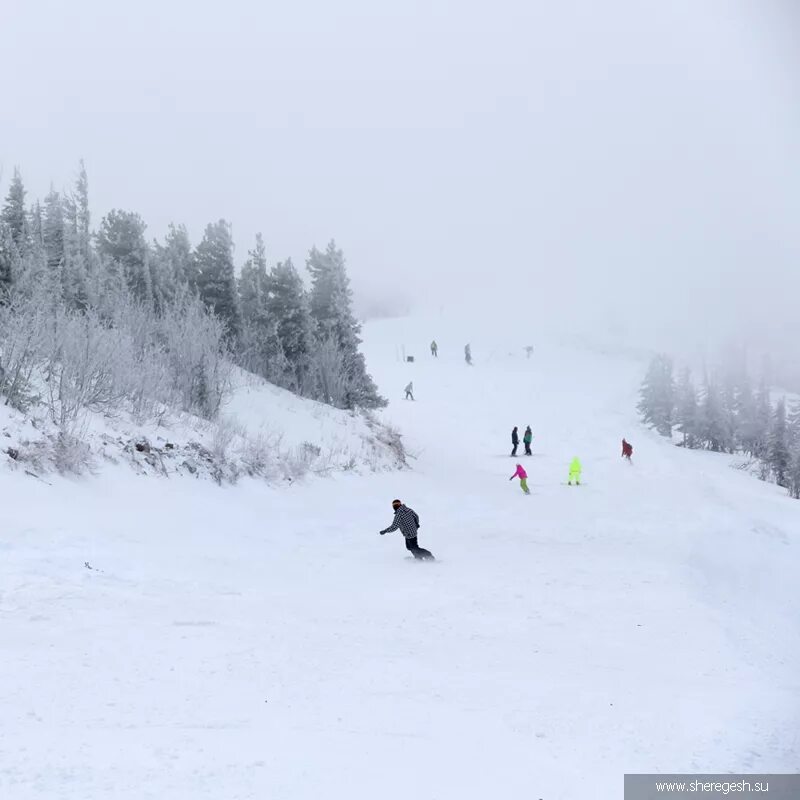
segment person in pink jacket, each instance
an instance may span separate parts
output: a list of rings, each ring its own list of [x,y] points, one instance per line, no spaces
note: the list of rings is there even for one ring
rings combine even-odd
[[[513,480],[516,476],[520,478],[520,484],[522,491],[526,494],[531,494],[527,484],[527,473],[521,464],[517,464],[515,473],[511,476],[509,480]]]

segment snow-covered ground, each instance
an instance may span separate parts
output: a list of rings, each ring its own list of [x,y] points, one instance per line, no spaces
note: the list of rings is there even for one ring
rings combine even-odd
[[[234,368],[230,390],[215,421],[211,422],[189,414],[163,413],[158,420],[137,421],[123,407],[107,413],[87,412],[78,422],[65,448],[43,402],[31,406],[25,414],[0,404],[0,452],[10,457],[5,465],[42,479],[53,470],[74,473],[95,473],[107,466],[121,464],[139,475],[188,476],[231,484],[243,476],[257,477],[273,483],[341,472],[372,472],[406,466],[398,434],[379,421],[375,415],[349,412],[299,397],[252,374]]]
[[[392,403],[384,416],[405,431],[412,470],[312,479],[272,489],[256,479],[221,487],[186,476],[143,477],[110,463],[94,478],[34,480],[19,470],[4,472],[0,558],[0,798],[285,800],[326,798],[437,799],[621,797],[624,771],[800,771],[800,592],[800,506],[777,488],[729,468],[726,457],[677,449],[637,425],[634,406],[643,364],[633,358],[567,348],[541,335],[530,343],[509,329],[489,337],[471,329],[474,368],[462,362],[466,327],[440,319],[384,321],[367,326],[364,346],[369,366]],[[440,559],[431,564],[409,561],[399,534],[380,537],[398,495],[421,516],[420,542]],[[524,497],[512,475],[509,435],[512,424],[534,427],[534,456],[525,460],[533,495]],[[567,465],[574,454],[584,462],[583,486],[565,487]],[[633,466],[618,457],[623,434],[635,445]],[[416,402],[403,401],[401,388],[413,378]],[[431,360],[426,345],[436,335],[441,358]],[[537,348],[529,361],[521,349],[528,342]],[[415,364],[399,361],[403,346]]]

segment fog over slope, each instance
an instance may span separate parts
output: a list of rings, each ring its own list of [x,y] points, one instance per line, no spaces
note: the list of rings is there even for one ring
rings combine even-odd
[[[238,0],[225,4],[145,1],[122,7],[86,0],[64,5],[53,0],[35,5],[14,2],[4,20],[6,69],[0,77],[6,101],[0,110],[2,190],[17,163],[33,196],[70,184],[80,157],[89,170],[96,221],[112,207],[137,210],[159,237],[170,221],[186,222],[196,242],[208,220],[230,219],[242,261],[256,231],[263,231],[272,258],[302,259],[308,247],[335,237],[348,256],[358,300],[365,313],[458,303],[504,318],[509,312],[552,317],[570,328],[593,332],[613,321],[623,339],[666,345],[745,332],[750,340],[784,348],[796,335],[800,140],[797,104],[796,7],[780,1],[648,4],[627,1],[550,3],[539,0],[389,2],[304,0],[277,8]]]

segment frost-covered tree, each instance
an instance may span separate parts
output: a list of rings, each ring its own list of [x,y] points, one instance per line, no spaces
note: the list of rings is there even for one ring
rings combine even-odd
[[[269,275],[269,287],[267,305],[267,314],[274,323],[275,339],[275,358],[283,361],[283,376],[277,378],[277,382],[296,392],[305,393],[309,387],[309,371],[313,345],[312,329],[313,325],[309,309],[308,300],[302,280],[290,259],[274,266]]]
[[[681,371],[676,390],[676,421],[679,431],[683,436],[683,447],[694,448],[698,446],[697,438],[699,413],[697,391],[693,382],[690,369],[686,368]]]
[[[171,223],[163,243],[155,242],[153,251],[151,272],[156,306],[160,311],[186,289],[191,295],[197,292],[197,263],[185,226]]]
[[[306,262],[312,281],[310,300],[311,313],[315,323],[315,334],[317,341],[326,343],[326,350],[336,346],[340,351],[340,358],[344,371],[345,390],[341,406],[348,408],[373,408],[385,406],[387,402],[379,394],[372,378],[367,372],[364,357],[359,351],[360,340],[360,326],[352,312],[352,294],[347,274],[343,253],[331,240],[324,253],[313,247]],[[324,388],[320,386],[319,391],[324,400],[326,394]]]
[[[266,302],[268,291],[268,280],[266,250],[262,235],[257,232],[254,250],[248,251],[248,259],[242,268],[239,280],[239,293],[242,318],[246,322],[257,322],[266,315]]]
[[[214,312],[226,327],[228,337],[232,342],[238,337],[240,330],[240,321],[233,255],[233,243],[229,224],[222,219],[217,222],[208,224],[202,240],[198,246],[195,254],[198,272],[198,288],[200,297],[207,307]]]
[[[796,446],[792,458],[788,476],[788,487],[790,495],[796,499],[800,499],[800,446]]]
[[[286,375],[289,370],[285,355],[278,339],[277,320],[270,313],[269,307],[270,303],[271,280],[267,270],[266,248],[260,232],[256,237],[255,248],[248,253],[248,259],[242,268],[238,284],[242,323],[242,328],[239,344],[239,361],[248,369],[276,383],[284,384]]]
[[[769,387],[766,382],[762,380],[755,398],[755,419],[754,423],[752,455],[761,459],[767,459],[770,426],[773,413]]]
[[[708,449],[717,452],[723,452],[727,449],[729,433],[726,416],[720,390],[712,378],[707,377],[703,390],[700,406],[698,436]]]
[[[672,360],[668,356],[661,354],[654,357],[651,362],[640,390],[640,398],[638,409],[644,422],[664,436],[671,436],[674,422],[675,398],[675,389]]]
[[[145,236],[146,225],[138,214],[115,209],[102,219],[97,235],[97,247],[106,272],[106,289],[112,293],[121,280],[137,301],[151,307],[153,302],[152,285],[149,263],[149,251]]]
[[[67,197],[63,201],[64,215],[64,256],[61,272],[61,283],[63,296],[69,307],[75,309],[83,311],[89,307],[90,303],[89,295],[90,291],[89,262],[91,255],[85,243],[78,203],[73,198]]]
[[[787,421],[785,398],[781,398],[776,405],[769,434],[768,457],[768,463],[775,476],[777,484],[784,487],[788,487],[788,475],[791,462],[791,455],[789,443],[789,433]]]
[[[26,194],[19,169],[15,167],[0,219],[8,227],[13,241],[20,253],[23,251],[27,234],[27,218],[25,202]]]
[[[800,400],[795,400],[788,415],[789,440],[792,448],[800,450]]]
[[[0,303],[5,302],[10,291],[13,283],[19,257],[18,251],[13,239],[11,230],[7,224],[0,220]]]
[[[55,274],[60,274],[64,258],[64,216],[61,196],[52,189],[44,199],[44,207],[42,219],[42,239],[44,244],[48,267]]]

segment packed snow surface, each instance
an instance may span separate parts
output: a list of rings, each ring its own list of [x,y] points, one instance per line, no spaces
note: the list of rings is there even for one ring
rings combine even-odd
[[[634,401],[645,363],[632,355],[604,354],[554,342],[463,328],[444,319],[373,322],[365,331],[366,361],[391,403],[383,416],[405,431],[411,470],[318,478],[270,487],[258,479],[223,487],[190,476],[148,477],[108,463],[96,477],[35,479],[18,470],[0,472],[4,489],[0,541],[0,799],[299,799],[442,800],[619,798],[623,772],[800,771],[800,592],[800,505],[777,488],[731,468],[728,457],[680,449],[638,426]],[[391,521],[393,497],[406,501],[421,517],[420,543],[439,558],[431,564],[409,560],[400,534],[377,535]],[[512,425],[534,428],[533,457],[509,458]],[[577,454],[584,465],[581,487],[566,486],[568,463]],[[528,470],[531,497],[509,479],[518,460]],[[623,435],[635,445],[633,465],[619,458]],[[415,402],[402,400],[407,381],[414,381]],[[463,345],[471,341],[474,366],[464,364]],[[440,358],[431,358],[427,344],[436,336]]]

